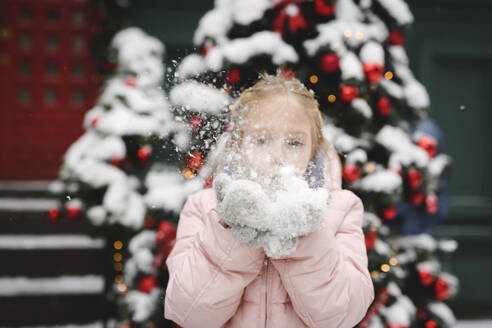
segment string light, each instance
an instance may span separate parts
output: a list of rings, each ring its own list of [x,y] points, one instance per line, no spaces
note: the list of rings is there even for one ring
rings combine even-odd
[[[122,248],[123,244],[121,241],[118,240],[113,243],[113,247],[118,250],[120,250]]]
[[[316,84],[318,81],[318,76],[313,74],[314,75],[311,75],[309,79],[312,84]]]
[[[331,93],[328,97],[328,101],[331,103],[334,103],[336,100],[336,96],[332,94]]]
[[[349,29],[348,29],[344,31],[344,36],[348,38],[350,38],[352,35],[352,31]]]
[[[116,262],[120,262],[122,259],[122,254],[120,253],[115,253],[113,256],[113,260]]]
[[[390,80],[393,78],[393,73],[391,71],[387,71],[384,75],[385,79]]]
[[[116,275],[114,279],[116,283],[122,283],[123,281],[123,276],[121,275]]]
[[[123,293],[124,292],[126,292],[127,288],[128,287],[124,284],[118,284],[117,288],[118,288],[119,291]]]
[[[355,37],[356,39],[361,40],[363,37],[363,33],[361,32],[356,32]]]
[[[114,270],[118,271],[122,271],[123,267],[122,263],[114,263]]]
[[[390,257],[389,264],[393,266],[394,266],[398,264],[398,260],[394,257],[392,257],[391,259]]]
[[[390,266],[388,264],[385,264],[381,265],[381,271],[386,272],[388,272],[390,270]]]
[[[187,168],[183,169],[183,175],[184,175],[186,179],[191,179],[193,177],[193,173],[191,169],[190,168]]]
[[[371,274],[371,278],[373,278],[373,279],[377,277],[378,276],[378,272],[376,270],[372,270],[374,271],[371,271],[370,276]]]

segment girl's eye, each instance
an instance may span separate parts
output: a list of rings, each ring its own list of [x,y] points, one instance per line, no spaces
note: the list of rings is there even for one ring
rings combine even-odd
[[[297,140],[291,140],[287,142],[289,143],[288,144],[291,146],[295,147],[299,147],[303,145],[303,143]]]

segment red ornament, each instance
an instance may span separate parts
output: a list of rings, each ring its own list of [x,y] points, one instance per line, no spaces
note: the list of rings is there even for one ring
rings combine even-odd
[[[208,42],[203,46],[202,51],[202,56],[204,56],[205,57],[211,49],[215,47],[215,44],[212,42]]]
[[[447,281],[441,278],[438,278],[436,282],[434,287],[435,287],[436,298],[439,300],[444,300],[448,298],[449,296],[449,285]]]
[[[424,135],[418,142],[418,146],[425,150],[430,158],[432,158],[436,155],[437,151],[437,140],[433,137],[428,135]]]
[[[187,163],[187,167],[195,171],[199,170],[201,167],[203,163],[204,156],[201,153],[197,152],[193,152],[191,157],[188,159]]]
[[[155,289],[156,285],[156,281],[155,277],[151,276],[146,276],[148,277],[141,278],[138,284],[138,288],[140,292],[147,293],[147,294],[151,292],[154,287]]]
[[[438,325],[435,320],[431,319],[427,321],[426,320],[425,327],[426,328],[437,328],[438,326]]]
[[[282,1],[277,4],[274,8],[284,6],[273,20],[272,29],[275,32],[279,33],[283,38],[284,34],[284,25],[286,21],[289,29],[289,34],[294,34],[300,29],[306,29],[308,25],[307,24],[298,6],[287,1]]]
[[[147,162],[150,157],[152,152],[152,148],[148,145],[143,145],[145,146],[140,147],[138,151],[137,155],[139,159],[142,163]]]
[[[58,221],[59,219],[59,209],[55,207],[53,208],[52,208],[48,211],[47,216],[50,221],[50,222],[54,223]]]
[[[350,102],[357,98],[358,94],[358,88],[354,86],[344,85],[346,86],[343,86],[340,93],[340,97],[342,101],[346,102]]]
[[[412,204],[414,205],[418,205],[421,204],[424,198],[424,194],[421,192],[417,192],[412,194],[410,199]]]
[[[315,5],[314,9],[315,11],[318,15],[323,16],[333,15],[335,11],[335,4],[333,3],[328,4],[323,0],[315,0]]]
[[[364,63],[363,66],[363,70],[366,76],[367,80],[371,83],[375,83],[379,81],[383,76],[384,66],[380,64],[376,63]]]
[[[404,44],[405,40],[404,36],[400,31],[396,30],[395,30],[391,32],[389,36],[389,41],[391,45],[399,46]]]
[[[396,207],[396,206],[392,205],[394,206],[389,206],[384,209],[383,213],[383,217],[387,220],[391,220],[395,217],[397,212]]]
[[[80,217],[80,215],[82,211],[80,207],[75,205],[69,205],[67,208],[67,214],[69,219],[74,220]]]
[[[120,167],[123,161],[123,159],[118,157],[112,157],[110,161],[112,165],[117,166],[115,167]]]
[[[420,278],[422,285],[427,286],[431,285],[433,283],[434,279],[434,275],[430,272],[426,270],[418,270],[418,274]]]
[[[204,187],[205,188],[209,188],[213,186],[213,177],[209,177],[205,180]]]
[[[386,116],[390,114],[392,109],[391,103],[389,99],[386,97],[381,97],[378,101],[377,106],[379,111],[381,115]]]
[[[320,67],[323,72],[328,73],[332,73],[336,72],[339,68],[339,58],[336,54],[332,53],[328,53],[319,58],[319,63]]]
[[[358,166],[356,165],[352,165],[348,164],[350,165],[344,165],[343,168],[343,177],[346,181],[350,183],[355,181],[359,179],[361,174],[361,172]]]
[[[191,126],[192,130],[193,134],[194,133],[198,132],[201,126],[201,123],[202,121],[200,117],[201,116],[194,116],[192,117],[189,122]]]
[[[94,117],[91,121],[91,126],[94,127],[97,125],[100,119],[99,116]]]
[[[407,174],[409,183],[411,188],[414,190],[418,189],[421,184],[422,180],[421,174],[419,170],[415,169],[410,169]]]
[[[165,220],[159,224],[159,225],[156,232],[156,243],[158,243],[159,244],[176,237],[177,228],[174,226],[169,222]]]
[[[135,77],[131,76],[127,77],[126,77],[124,81],[124,84],[130,87],[136,87],[136,81]]]
[[[239,82],[241,78],[241,73],[239,69],[235,68],[233,69],[231,69],[227,74],[226,79],[227,83],[232,85],[235,84],[239,83]]]
[[[371,229],[365,236],[365,240],[366,250],[368,251],[374,249],[376,240],[377,240],[377,232],[375,229]]]
[[[284,76],[286,78],[295,78],[296,76],[296,75],[295,71],[291,69],[285,68],[286,69],[282,69],[281,72],[282,76]]]
[[[428,194],[425,200],[425,206],[426,212],[430,214],[434,214],[438,211],[439,207],[439,202],[438,197],[434,194]]]

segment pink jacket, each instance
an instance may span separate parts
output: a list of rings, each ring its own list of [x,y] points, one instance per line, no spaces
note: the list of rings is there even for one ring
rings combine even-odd
[[[175,246],[166,261],[170,273],[165,298],[164,316],[185,328],[254,327],[274,327],[289,328],[312,327],[341,327],[346,328],[353,327],[362,320],[374,298],[374,287],[368,271],[368,261],[362,228],[363,205],[359,197],[349,190],[340,189],[340,179],[334,179],[335,186],[331,185],[332,199],[327,209],[324,228],[299,238],[297,250],[287,257],[276,259],[266,257],[263,249],[255,249],[234,240],[229,230],[220,224],[216,209],[216,201],[214,189],[204,189],[189,196],[180,215]]]

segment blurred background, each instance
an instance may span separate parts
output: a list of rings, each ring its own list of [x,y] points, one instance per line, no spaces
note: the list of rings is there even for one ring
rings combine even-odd
[[[0,326],[97,326],[114,325],[118,302],[110,297],[113,281],[118,281],[117,250],[126,247],[125,237],[110,239],[92,234],[94,228],[90,221],[77,217],[77,211],[72,213],[72,219],[60,220],[54,211],[60,204],[53,182],[58,179],[64,156],[69,148],[84,132],[90,124],[83,125],[85,115],[96,104],[105,80],[112,72],[114,63],[108,50],[115,34],[124,27],[137,26],[164,44],[162,90],[167,93],[173,86],[177,64],[190,54],[202,50],[193,42],[194,34],[203,15],[215,6],[211,0],[169,1],[147,0],[92,1],[88,0],[0,0]],[[492,262],[489,257],[492,246],[492,182],[487,168],[492,159],[490,148],[492,114],[488,108],[492,102],[492,94],[488,91],[492,83],[492,2],[484,0],[406,0],[407,5],[415,17],[411,27],[406,30],[404,47],[409,59],[409,66],[415,77],[427,90],[431,104],[429,115],[435,126],[429,126],[441,149],[453,159],[452,169],[446,183],[447,210],[432,232],[434,237],[456,240],[459,246],[448,260],[447,270],[459,279],[459,292],[448,303],[462,327],[492,327]],[[125,79],[126,85],[134,83]]]

